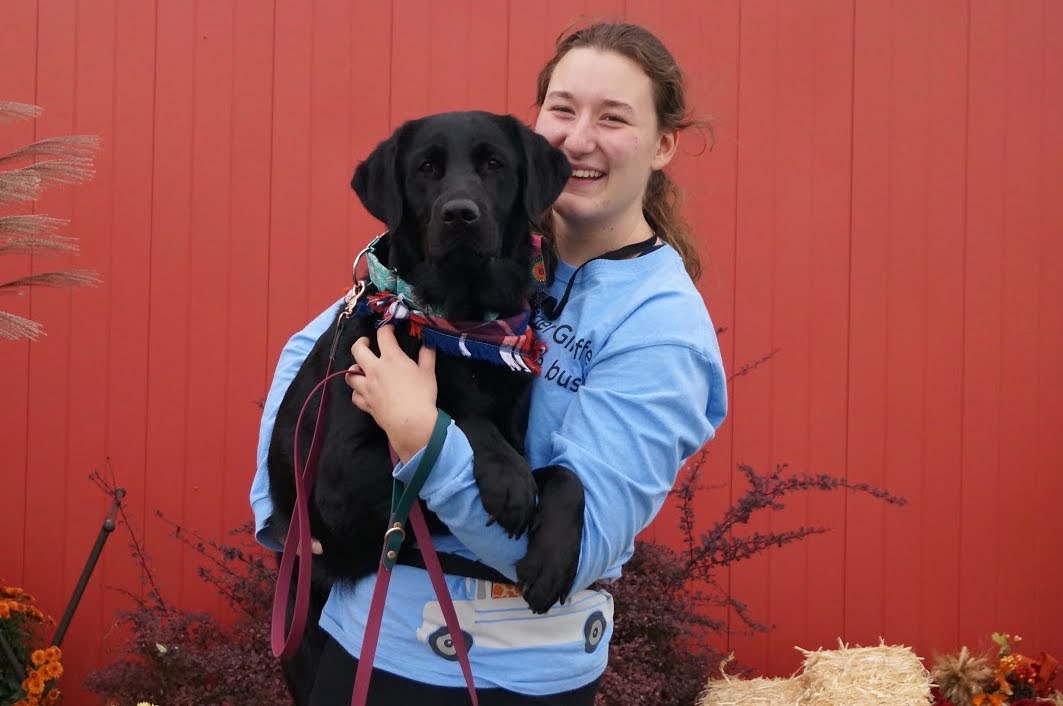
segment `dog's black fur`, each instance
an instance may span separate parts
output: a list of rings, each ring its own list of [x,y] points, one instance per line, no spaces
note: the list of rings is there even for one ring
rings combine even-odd
[[[571,171],[563,155],[513,117],[477,112],[438,114],[405,123],[358,166],[351,185],[369,212],[388,226],[386,251],[377,253],[411,285],[420,303],[445,310],[452,320],[478,320],[489,310],[503,317],[521,311],[530,295],[530,228],[560,193]],[[555,465],[532,472],[522,454],[532,376],[489,363],[441,355],[437,356],[438,406],[452,416],[474,449],[474,473],[486,511],[513,537],[529,531],[529,550],[516,568],[527,602],[540,614],[573,589],[583,525],[583,486],[570,470]],[[385,435],[372,418],[355,407],[342,376],[329,383],[327,434],[322,445],[310,510],[312,535],[322,542],[323,554],[313,558],[315,596],[337,580],[357,579],[376,570],[390,509],[392,467]],[[278,412],[267,461],[274,512],[269,525],[274,537],[283,544],[295,496],[293,480],[293,434],[299,412],[312,388],[324,377],[336,330],[335,324],[321,336],[288,389]],[[336,346],[335,371],[353,364],[350,348],[359,337],[368,336],[376,353],[375,325],[366,319],[352,318],[345,323]],[[307,456],[316,416],[316,401],[309,406],[300,433],[300,458]],[[402,349],[416,359],[419,344],[401,324],[395,333]],[[425,509],[433,532],[447,531],[440,521]]]

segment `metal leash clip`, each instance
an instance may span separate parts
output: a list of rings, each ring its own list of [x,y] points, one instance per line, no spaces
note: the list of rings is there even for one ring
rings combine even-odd
[[[352,264],[352,279],[354,284],[344,297],[345,309],[340,315],[337,323],[342,327],[342,322],[353,314],[358,302],[364,293],[367,287],[367,280],[360,280],[358,276],[358,271],[361,260],[366,256],[373,247],[383,236],[383,234],[376,237],[367,244],[357,255]]]

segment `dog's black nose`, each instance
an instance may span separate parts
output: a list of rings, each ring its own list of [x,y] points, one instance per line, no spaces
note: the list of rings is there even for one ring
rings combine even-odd
[[[480,212],[478,207],[475,202],[469,199],[455,199],[445,203],[442,208],[442,217],[445,224],[449,226],[472,224],[478,220],[480,216]]]

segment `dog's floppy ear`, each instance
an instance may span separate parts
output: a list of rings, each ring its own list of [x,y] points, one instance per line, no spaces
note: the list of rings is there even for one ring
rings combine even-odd
[[[401,166],[399,162],[400,144],[409,122],[398,129],[387,139],[379,143],[372,153],[357,166],[351,182],[351,186],[369,213],[386,225],[389,232],[395,232],[401,223],[403,212],[403,188]]]
[[[504,116],[511,122],[511,128],[518,135],[524,159],[524,167],[521,177],[523,202],[530,222],[536,225],[540,224],[542,216],[562,192],[571,174],[571,168],[567,159],[561,151],[551,146],[545,138],[530,129],[513,116]]]

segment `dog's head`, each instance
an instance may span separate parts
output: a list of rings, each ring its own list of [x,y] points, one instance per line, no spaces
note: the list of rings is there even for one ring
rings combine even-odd
[[[408,282],[425,304],[446,310],[451,318],[473,318],[487,310],[507,314],[520,307],[529,290],[529,233],[563,189],[571,170],[563,154],[513,117],[475,111],[437,114],[405,123],[379,145],[356,169],[351,185],[368,211],[389,228],[389,264]]]

